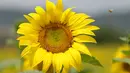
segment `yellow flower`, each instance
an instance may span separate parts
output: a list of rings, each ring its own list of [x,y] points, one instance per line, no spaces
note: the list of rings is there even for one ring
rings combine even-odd
[[[117,63],[113,63],[112,66],[112,73],[129,73],[130,71],[130,65],[128,63],[120,62],[115,62]],[[130,58],[121,52],[123,51],[127,51],[130,50],[130,49],[128,44],[125,44],[120,47],[119,48],[117,52],[116,53],[115,59],[116,58],[121,58],[119,59]]]
[[[24,56],[24,61],[21,69],[26,71],[27,70],[33,70],[33,69],[30,65],[31,61],[30,63],[30,59],[29,55],[25,55],[27,56]]]
[[[96,20],[91,19],[90,16],[87,15],[83,13],[77,13],[72,11],[73,8],[69,8],[64,11],[63,12],[63,7],[62,0],[58,0],[57,4],[56,5],[50,1],[48,0],[46,0],[46,11],[38,5],[35,9],[36,13],[31,13],[27,15],[24,15],[24,17],[30,22],[23,23],[19,25],[19,28],[17,32],[18,34],[22,34],[23,35],[18,38],[19,42],[19,45],[26,45],[27,47],[22,51],[21,55],[22,57],[29,56],[28,60],[29,62],[30,63],[27,62],[28,67],[34,69],[38,69],[44,71],[45,73],[52,70],[56,72],[56,73],[60,73],[60,72],[62,68],[62,73],[68,73],[68,70],[72,67],[73,67],[78,71],[80,71],[81,67],[81,54],[86,54],[91,56],[91,55],[88,49],[83,43],[86,42],[96,43],[95,39],[90,36],[95,36],[95,34],[91,31],[96,30],[100,29],[96,26],[88,25],[89,24],[95,21]]]

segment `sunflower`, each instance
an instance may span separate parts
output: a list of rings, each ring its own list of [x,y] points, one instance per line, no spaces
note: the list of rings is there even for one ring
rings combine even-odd
[[[130,73],[130,65],[128,63],[120,62],[115,62],[117,63],[113,63],[112,66],[112,73]],[[119,59],[129,58],[129,56],[127,56],[121,52],[124,51],[129,51],[130,49],[128,44],[123,44],[125,45],[120,46],[117,52],[116,53],[115,59],[116,58],[121,58]]]
[[[64,11],[63,12],[63,7],[62,0],[58,0],[56,5],[52,2],[48,0],[46,0],[46,12],[42,7],[38,6],[35,9],[36,13],[29,13],[28,15],[24,15],[24,17],[30,22],[26,22],[19,25],[19,30],[18,28],[17,33],[21,35],[17,40],[19,40],[19,46],[23,46],[24,45],[26,46],[22,52],[21,55],[23,58],[27,56],[28,56],[27,61],[28,61],[27,64],[29,68],[41,70],[46,73],[47,72],[53,72],[60,73],[62,70],[62,73],[68,73],[68,70],[72,67],[73,67],[78,71],[82,70],[81,69],[81,54],[86,54],[91,56],[91,55],[88,49],[83,43],[87,42],[96,43],[96,40],[90,36],[95,36],[95,34],[91,31],[96,30],[100,29],[98,28],[100,27],[89,25],[87,24],[89,24],[95,21],[96,20],[89,18],[91,17],[83,13],[77,13],[72,11],[73,8],[69,8]]]

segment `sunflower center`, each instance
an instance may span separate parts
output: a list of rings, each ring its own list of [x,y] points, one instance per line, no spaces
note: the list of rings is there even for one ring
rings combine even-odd
[[[123,69],[126,71],[130,72],[130,65],[127,63],[123,63]]]
[[[51,52],[55,53],[62,52],[66,51],[70,46],[71,45],[72,37],[70,30],[66,27],[62,26],[64,25],[50,24],[52,25],[49,25],[44,28],[43,29],[40,33],[39,37],[39,41],[42,47],[48,51]]]

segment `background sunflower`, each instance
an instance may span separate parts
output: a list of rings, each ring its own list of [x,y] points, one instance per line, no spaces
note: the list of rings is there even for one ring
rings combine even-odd
[[[129,55],[124,54],[123,51],[129,51],[130,49],[128,44],[123,44],[125,45],[120,46],[117,52],[116,53],[114,58],[117,59],[115,58],[120,59],[122,59],[118,62],[116,62],[112,64],[112,73],[129,73],[130,71],[130,66],[128,62],[127,61],[125,62],[125,60],[127,60],[128,57],[129,59]],[[122,61],[121,62],[121,60],[122,60]],[[128,61],[129,61],[130,60],[128,60]],[[123,61],[123,60],[124,60],[124,61]]]

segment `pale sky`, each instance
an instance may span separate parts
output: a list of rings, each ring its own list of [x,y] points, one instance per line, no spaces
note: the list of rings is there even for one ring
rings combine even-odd
[[[76,7],[76,11],[77,10],[85,12],[91,12],[95,13],[101,10],[105,10],[112,9],[119,11],[117,10],[121,11],[123,9],[124,11],[128,9],[129,9],[130,5],[130,0],[63,0],[65,8],[70,7],[76,6],[74,7]],[[21,9],[26,10],[33,10],[35,6],[45,6],[45,0],[0,0],[0,10],[3,9],[11,9],[20,10],[18,9],[23,10]],[[57,1],[55,0],[50,0],[55,2]]]

